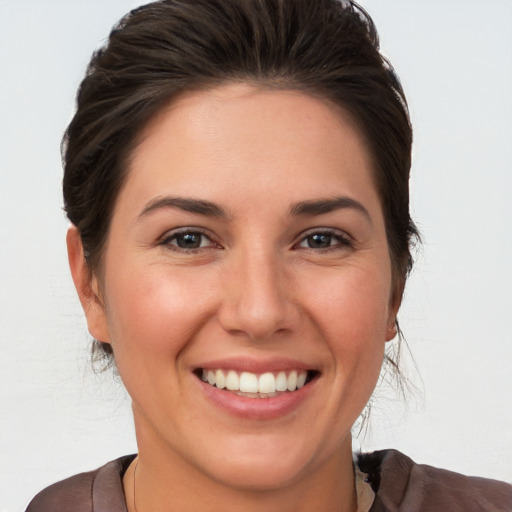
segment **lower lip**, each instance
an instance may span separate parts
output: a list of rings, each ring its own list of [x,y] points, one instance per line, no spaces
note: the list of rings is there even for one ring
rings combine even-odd
[[[237,395],[233,392],[223,390],[204,382],[200,379],[196,379],[202,390],[208,399],[216,405],[231,414],[242,418],[267,420],[279,418],[287,415],[298,408],[306,399],[314,387],[318,379],[316,378],[296,391],[290,392],[285,392],[275,397],[265,398],[250,398]]]

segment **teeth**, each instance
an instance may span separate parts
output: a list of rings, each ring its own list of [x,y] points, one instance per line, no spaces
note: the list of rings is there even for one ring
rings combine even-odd
[[[287,381],[286,374],[283,372],[279,372],[276,378],[276,390],[279,391],[286,391],[288,386]]]
[[[259,389],[258,383],[258,379],[257,375],[250,373],[246,372],[242,372],[240,376],[240,388],[239,388],[241,392],[253,393],[257,393]]]
[[[293,391],[296,389],[297,385],[297,373],[296,371],[292,371],[289,375],[287,381],[287,387],[288,391]]]
[[[220,369],[212,370],[203,370],[201,378],[205,382],[220,389],[226,389],[237,392],[240,396],[257,397],[268,397],[276,396],[276,392],[293,391],[304,386],[307,378],[307,372],[293,370],[288,373],[281,371],[276,374],[268,372],[259,375],[249,372],[245,372],[239,373],[233,370],[225,371]]]
[[[217,370],[215,373],[215,383],[218,388],[222,389],[227,386],[226,385],[226,379],[224,374],[221,370]]]
[[[226,378],[226,388],[229,390],[234,391],[238,391],[240,388],[240,380],[238,375],[237,372],[233,371],[229,371]]]
[[[274,393],[276,390],[275,379],[273,373],[265,373],[259,376],[259,393]]]

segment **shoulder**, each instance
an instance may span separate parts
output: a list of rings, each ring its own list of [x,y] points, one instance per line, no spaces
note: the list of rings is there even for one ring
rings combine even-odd
[[[395,450],[385,450],[358,456],[358,462],[361,470],[369,475],[370,482],[377,496],[374,511],[445,512],[512,512],[512,485],[499,481],[477,477],[471,477],[427,465],[417,464],[407,456]]]
[[[27,507],[26,512],[88,512],[106,510],[110,512],[126,512],[122,482],[123,474],[135,456],[125,456],[110,462],[95,470],[78,474],[49,486],[36,495]]]

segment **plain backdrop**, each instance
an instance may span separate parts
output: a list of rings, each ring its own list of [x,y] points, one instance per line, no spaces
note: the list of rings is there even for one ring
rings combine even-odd
[[[354,443],[365,450],[392,447],[403,450],[417,461],[462,472],[512,481],[512,142],[512,0],[361,0],[379,28],[383,50],[400,74],[409,100],[415,135],[412,187],[412,212],[425,238],[399,317],[416,364],[405,356],[406,369],[418,389],[410,395],[408,406],[385,387],[376,397],[370,429]],[[68,272],[64,241],[67,224],[61,208],[61,170],[59,150],[60,137],[72,115],[75,93],[92,50],[103,42],[115,20],[139,2],[130,0],[0,0],[0,512],[20,512],[40,488],[77,472],[92,469],[113,458],[136,450],[128,398],[112,374],[94,375],[89,364],[89,338]]]

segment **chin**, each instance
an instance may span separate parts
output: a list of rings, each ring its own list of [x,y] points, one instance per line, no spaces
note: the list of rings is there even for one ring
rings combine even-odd
[[[288,436],[286,440],[278,436],[274,437],[263,434],[259,436],[253,435],[245,439],[231,439],[224,447],[219,443],[219,450],[209,454],[208,460],[203,459],[203,469],[215,480],[232,488],[249,491],[270,491],[284,488],[301,480],[305,475],[310,474],[315,467],[322,465],[328,457],[325,453],[323,444],[319,442],[318,446],[308,445],[308,439],[299,439]],[[229,446],[227,450],[222,448]]]
[[[283,460],[275,456],[252,458],[245,458],[242,456],[235,458],[222,461],[211,468],[214,479],[221,483],[235,489],[249,491],[271,491],[284,488],[299,480],[304,469],[303,464],[289,460]]]

